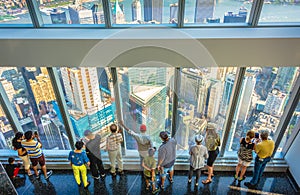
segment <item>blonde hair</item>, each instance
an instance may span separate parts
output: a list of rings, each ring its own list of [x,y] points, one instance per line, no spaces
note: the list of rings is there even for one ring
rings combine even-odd
[[[248,142],[250,142],[252,138],[253,139],[255,136],[255,131],[251,130],[249,130],[246,135],[245,141],[246,140]]]
[[[218,135],[216,131],[216,125],[213,123],[208,123],[206,129],[206,136],[207,134],[206,138],[208,135],[211,135],[215,138],[219,137],[218,136]]]

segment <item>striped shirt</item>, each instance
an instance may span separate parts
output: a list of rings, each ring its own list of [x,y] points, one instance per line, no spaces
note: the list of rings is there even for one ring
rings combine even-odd
[[[119,133],[112,133],[107,137],[107,141],[106,146],[108,151],[114,151],[118,149],[119,149],[121,141],[122,142],[123,142],[123,138],[121,134]]]
[[[24,148],[25,148],[28,153],[28,156],[31,158],[38,158],[42,156],[43,154],[41,149],[41,145],[38,141],[32,140],[28,141],[22,141],[21,143]]]

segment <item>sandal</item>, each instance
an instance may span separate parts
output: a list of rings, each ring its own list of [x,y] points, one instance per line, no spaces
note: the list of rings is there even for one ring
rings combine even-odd
[[[208,184],[212,182],[212,180],[208,179],[204,180],[202,180],[203,185],[204,184]]]
[[[210,174],[206,171],[203,173],[206,175]],[[211,177],[214,177],[214,174],[212,174]]]

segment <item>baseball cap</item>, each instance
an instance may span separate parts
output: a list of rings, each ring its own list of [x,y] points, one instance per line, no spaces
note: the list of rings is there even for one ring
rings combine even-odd
[[[199,134],[195,136],[195,141],[198,142],[202,142],[203,140],[203,136]]]
[[[140,131],[146,131],[146,125],[142,124],[140,127]]]

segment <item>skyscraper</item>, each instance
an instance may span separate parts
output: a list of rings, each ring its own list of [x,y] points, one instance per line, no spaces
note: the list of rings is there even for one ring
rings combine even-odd
[[[178,3],[173,3],[175,4],[170,4],[170,23],[177,23],[178,21],[177,22],[178,18]]]
[[[220,115],[224,117],[225,118],[226,113],[230,100],[230,99],[232,92],[233,87],[235,78],[235,74],[230,74],[232,73],[228,74],[227,75],[225,81],[223,92],[222,98],[220,106],[220,112],[219,110]]]
[[[75,6],[77,5],[70,5],[68,8],[69,13],[71,22],[71,24],[94,24],[93,11],[88,9],[84,9],[81,5]]]
[[[142,20],[142,16],[141,5],[140,0],[133,0],[132,5],[131,3],[132,13],[132,21],[140,21]]]
[[[12,83],[3,78],[0,78],[0,81],[3,87],[4,88],[10,102],[12,102],[13,98],[15,94],[15,91],[13,86]]]
[[[163,1],[159,0],[144,0],[144,21],[147,22],[151,21],[155,21],[159,23],[162,23],[163,4]]]
[[[98,83],[97,68],[60,68],[66,93],[66,98],[71,102],[74,109],[78,109],[86,114],[88,111],[96,111],[100,109],[103,104],[100,97],[99,82]]]
[[[241,7],[238,14],[236,14],[232,12],[228,12],[224,14],[224,21],[222,22],[227,23],[244,23],[246,22],[247,14],[247,9],[245,7]]]
[[[216,121],[215,120],[218,115],[221,100],[222,94],[221,96],[222,90],[222,85],[221,81],[215,80],[211,80],[211,84],[209,88],[209,94],[207,110],[206,116],[212,121]]]
[[[214,16],[214,12],[216,4],[216,0],[196,0],[195,11],[194,22],[197,23],[202,23],[206,22],[206,19],[209,18],[213,18]]]
[[[56,99],[53,88],[51,82],[51,81],[47,73],[45,71],[44,74],[39,74],[41,75],[36,76],[36,80],[29,80],[30,84],[35,100],[35,101],[38,105],[41,101],[49,102],[52,101]]]
[[[116,24],[124,24],[125,22],[125,16],[123,11],[120,6],[118,2],[118,0],[116,0],[114,5],[113,8],[112,12],[113,18],[113,23]]]
[[[289,93],[289,90],[290,92],[294,79],[295,81],[295,76],[297,71],[297,67],[279,67],[278,69],[277,76],[275,80],[275,88],[279,89],[281,92],[285,93]]]
[[[283,93],[279,90],[275,88],[269,93],[269,94],[266,100],[265,106],[264,108],[264,112],[271,115],[279,116],[281,115],[283,111],[283,107],[287,96],[285,93]]]
[[[67,24],[67,20],[65,11],[59,10],[57,9],[53,9],[53,10],[50,14],[51,20],[53,25],[54,24]]]

